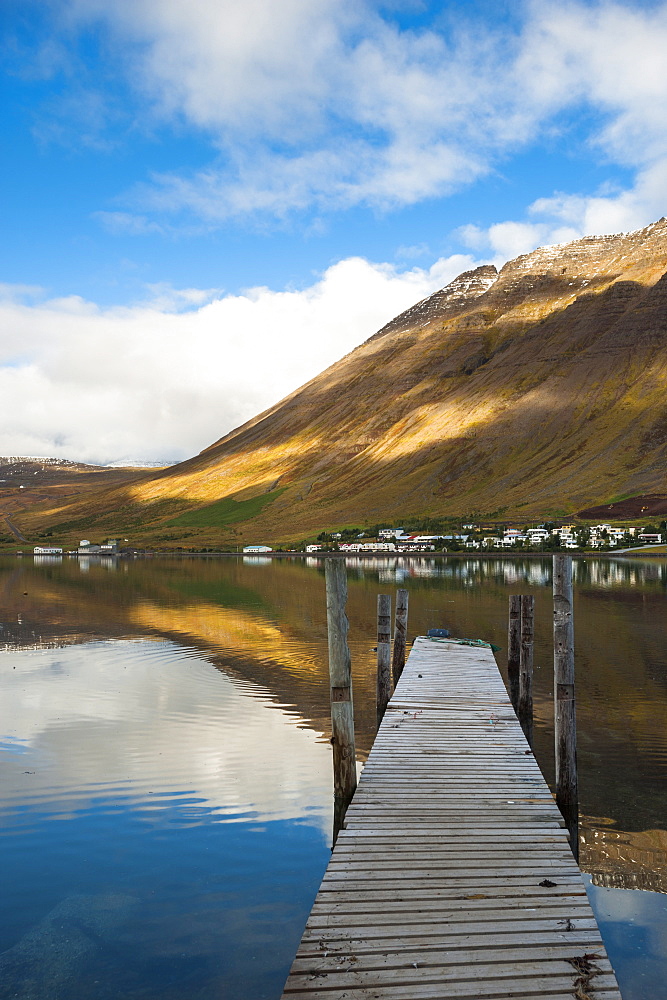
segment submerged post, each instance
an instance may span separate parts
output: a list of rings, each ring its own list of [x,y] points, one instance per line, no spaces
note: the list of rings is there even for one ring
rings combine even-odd
[[[554,643],[554,690],[556,801],[565,821],[574,857],[578,861],[579,848],[578,833],[578,792],[576,742],[576,722],[572,563],[571,556],[553,555]]]
[[[510,699],[515,712],[518,712],[519,692],[520,653],[521,647],[521,595],[510,595],[509,601],[508,651],[507,667]]]
[[[378,595],[377,606],[377,723],[379,727],[385,712],[390,697],[391,687],[391,595]]]
[[[392,672],[394,687],[399,682],[405,663],[409,595],[407,589],[398,589],[396,597],[394,640],[392,663]]]
[[[345,559],[328,558],[325,562],[329,663],[331,707],[335,812],[334,841],[357,785],[350,653],[347,641],[349,623],[345,611],[347,596],[347,580]]]
[[[530,595],[522,595],[520,599],[521,605],[521,633],[519,683],[518,718],[525,736],[532,749],[533,742],[533,697],[532,693],[533,671],[534,613],[534,597]]]

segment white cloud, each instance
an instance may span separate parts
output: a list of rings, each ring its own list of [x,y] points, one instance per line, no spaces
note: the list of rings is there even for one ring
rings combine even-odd
[[[611,191],[603,190],[596,194],[586,196],[579,194],[557,194],[552,197],[539,199],[531,205],[529,210],[532,215],[550,217],[576,229],[581,234],[599,234],[630,231],[640,228],[661,217],[667,213],[667,157],[638,172],[634,185],[627,190]]]
[[[399,271],[387,264],[374,264],[358,257],[340,261],[304,290],[280,291],[259,287],[238,295],[221,296],[214,290],[151,288],[149,301],[130,307],[103,309],[76,296],[36,303],[21,301],[10,286],[0,300],[0,325],[4,332],[0,352],[0,454],[50,455],[94,462],[129,460],[168,460],[186,458],[278,400],[360,343],[395,315],[476,263],[471,257],[460,255],[439,260],[431,267]]]
[[[173,170],[150,179],[127,197],[127,207],[140,213],[134,229],[141,233],[150,223],[145,213],[187,213],[216,225],[229,217],[253,213],[280,215],[312,206],[339,209],[362,202],[390,208],[445,194],[484,175],[507,155],[538,140],[545,131],[572,130],[576,143],[588,142],[594,154],[642,171],[667,160],[667,64],[667,3],[646,5],[606,2],[526,3],[518,30],[457,20],[456,29],[403,30],[383,16],[377,3],[346,0],[249,0],[241,5],[237,0],[112,0],[64,0],[63,7],[75,26],[103,20],[143,106],[165,121],[184,121],[207,132],[217,152],[206,168],[189,173]],[[131,231],[131,214],[110,213],[106,224]]]
[[[461,226],[457,233],[463,244],[473,249],[491,254],[497,266],[502,266],[507,260],[529,252],[540,246],[550,245],[567,242],[580,236],[579,230],[573,227],[559,226],[544,222],[540,223],[533,223],[517,221],[507,221],[491,225],[486,229],[473,225]]]
[[[638,173],[633,187],[625,190],[609,190],[607,186],[591,195],[561,192],[535,201],[527,209],[528,220],[509,220],[483,228],[471,224],[460,227],[457,233],[463,245],[475,251],[491,255],[497,266],[520,254],[528,252],[540,246],[564,243],[589,235],[601,235],[619,232],[631,232],[644,227],[667,213],[667,159],[654,164]]]
[[[535,105],[556,109],[586,104],[606,116],[592,133],[592,139],[617,161],[633,165],[642,165],[667,152],[667,124],[664,113],[667,96],[667,69],[664,58],[667,41],[667,4],[661,3],[643,6],[626,3],[603,2],[550,5],[532,2],[532,17],[527,23],[524,42],[516,67],[518,77],[529,83],[528,94]]]
[[[186,5],[180,0],[71,0],[64,5],[74,23],[102,20],[114,34],[137,84],[159,113],[182,116],[192,123],[219,133],[221,139],[229,128],[242,135],[266,134],[286,141],[317,130],[335,83],[334,68],[340,58],[342,38],[348,26],[352,28],[363,21],[363,7],[348,0],[282,0],[278,5],[261,0],[190,0]]]
[[[97,211],[93,217],[97,219],[107,231],[114,235],[145,235],[151,233],[162,233],[166,231],[164,226],[142,215],[123,212]]]

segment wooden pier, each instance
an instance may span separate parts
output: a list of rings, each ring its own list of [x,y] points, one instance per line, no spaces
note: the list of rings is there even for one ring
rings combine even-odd
[[[468,997],[489,1000],[620,1000],[620,993],[564,829],[564,823],[518,723],[490,649],[418,637],[388,707],[317,896],[283,994],[284,1000],[439,1000]]]

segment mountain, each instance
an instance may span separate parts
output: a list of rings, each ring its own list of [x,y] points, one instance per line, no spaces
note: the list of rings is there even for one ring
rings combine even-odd
[[[644,494],[666,497],[667,400],[667,219],[633,233],[588,238],[522,255],[497,270],[491,264],[460,275],[451,284],[401,314],[355,350],[275,406],[236,429],[188,461],[70,504],[48,507],[18,519],[23,531],[51,525],[65,532],[83,529],[181,545],[290,540],[347,524],[395,523],[412,515],[473,515],[523,520],[538,516],[558,516]]]

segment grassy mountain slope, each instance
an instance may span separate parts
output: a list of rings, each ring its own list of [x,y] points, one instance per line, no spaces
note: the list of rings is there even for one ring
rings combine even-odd
[[[497,272],[490,265],[460,276],[451,285],[404,313],[347,356],[275,406],[229,434],[192,459],[131,484],[88,496],[85,501],[35,511],[19,520],[25,531],[58,524],[65,533],[86,529],[128,534],[140,540],[180,544],[289,539],[346,523],[373,522],[415,514],[560,515],[633,494],[664,492],[667,442],[667,219],[634,233],[586,239],[520,256]]]

